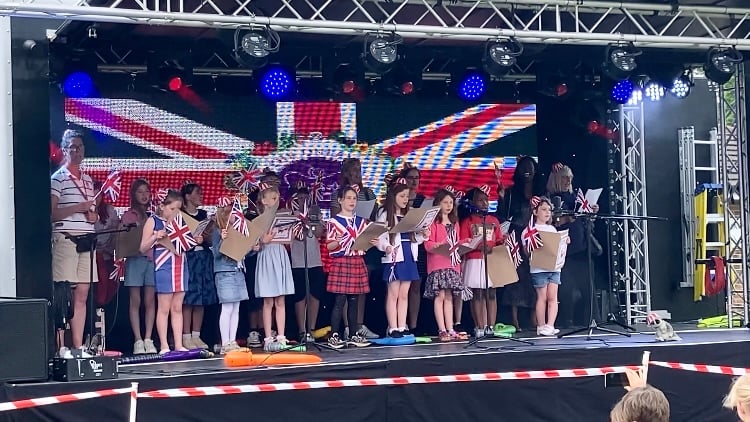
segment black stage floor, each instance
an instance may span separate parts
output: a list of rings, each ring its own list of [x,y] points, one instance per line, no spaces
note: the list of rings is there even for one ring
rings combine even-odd
[[[119,380],[70,383],[44,383],[5,385],[0,392],[0,402],[123,387],[137,380],[141,392],[172,388],[261,384],[310,381],[367,379],[391,377],[470,374],[476,373],[608,367],[639,364],[643,350],[651,350],[651,360],[660,361],[747,367],[750,354],[750,333],[747,329],[723,330],[680,330],[681,342],[657,343],[649,332],[626,337],[602,334],[590,340],[578,335],[561,339],[529,337],[534,344],[530,346],[504,340],[490,340],[480,343],[485,349],[473,347],[465,349],[463,343],[371,347],[345,350],[341,353],[322,351],[323,363],[313,366],[246,368],[225,368],[222,359],[164,363],[152,363],[121,366]],[[625,392],[620,388],[605,388],[603,375],[591,377],[352,387],[175,398],[139,398],[138,403],[138,421],[167,420],[173,421],[242,420],[266,417],[281,421],[309,418],[313,420],[378,421],[607,421],[610,408]],[[664,391],[671,403],[673,421],[735,421],[732,413],[721,408],[721,402],[730,385],[731,376],[700,373],[651,366],[648,382]],[[0,413],[0,420],[23,421],[128,421],[129,396],[121,395]]]

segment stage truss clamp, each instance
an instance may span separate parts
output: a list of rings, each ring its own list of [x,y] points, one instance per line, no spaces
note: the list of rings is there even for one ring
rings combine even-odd
[[[727,313],[730,328],[738,326],[737,322],[748,324],[748,271],[748,241],[750,237],[750,207],[748,203],[748,155],[746,125],[745,94],[745,74],[743,65],[739,64],[733,80],[726,84],[718,86],[714,85],[716,89],[718,133],[718,148],[720,152],[719,167],[720,183],[724,186],[723,205],[726,246],[726,259],[731,260],[727,267]]]
[[[500,37],[513,37],[524,43],[584,45],[604,45],[620,42],[631,42],[643,47],[697,49],[732,45],[744,50],[750,48],[750,9],[714,6],[628,3],[607,1],[535,0],[466,0],[452,4],[421,0],[402,0],[392,3],[376,0],[345,0],[312,2],[308,0],[204,1],[172,0],[167,1],[119,0],[110,1],[72,0],[62,1],[40,0],[10,1],[1,0],[0,15],[101,22],[229,29],[263,25],[280,32],[350,36],[361,36],[367,32],[394,32],[405,38],[480,41]]]
[[[629,325],[647,322],[646,318],[651,309],[651,303],[648,244],[648,222],[644,220],[608,220],[608,227],[610,274],[614,292],[618,295],[621,314]],[[609,144],[608,156],[609,166],[610,209],[612,213],[640,216],[647,216],[644,143],[644,118],[643,103],[633,106],[623,104],[613,117],[612,122],[620,137]]]

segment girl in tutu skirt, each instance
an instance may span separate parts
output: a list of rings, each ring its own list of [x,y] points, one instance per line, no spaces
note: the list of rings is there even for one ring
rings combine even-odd
[[[424,297],[433,299],[435,316],[439,331],[439,341],[447,341],[465,339],[465,335],[461,336],[454,330],[453,321],[453,299],[459,300],[464,287],[460,272],[460,266],[461,258],[457,250],[459,243],[458,235],[460,231],[455,203],[455,195],[452,187],[448,186],[438,191],[433,202],[434,206],[440,206],[440,213],[430,228],[430,236],[425,242],[425,247],[427,254],[427,266],[428,274],[425,288]],[[436,249],[448,245],[449,256],[439,253]]]

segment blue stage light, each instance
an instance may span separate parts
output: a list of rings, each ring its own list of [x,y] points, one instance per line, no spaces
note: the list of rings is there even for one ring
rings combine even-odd
[[[486,87],[485,77],[478,73],[468,73],[461,81],[458,87],[458,94],[460,98],[469,101],[477,100],[485,93]]]
[[[294,79],[292,75],[284,69],[278,68],[271,68],[262,75],[260,83],[260,92],[266,97],[272,100],[281,99],[290,95],[293,89]]]
[[[626,79],[627,80],[618,81],[612,88],[610,97],[615,103],[620,104],[626,104],[632,96],[634,89],[634,85],[630,80]]]
[[[65,95],[70,98],[88,98],[94,96],[96,92],[93,81],[90,75],[81,71],[77,71],[68,75],[63,82],[62,88]]]

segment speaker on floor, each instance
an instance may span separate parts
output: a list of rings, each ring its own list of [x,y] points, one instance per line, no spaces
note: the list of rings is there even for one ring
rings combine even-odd
[[[49,374],[49,349],[50,327],[48,319],[48,301],[44,299],[0,299],[0,356],[2,360],[0,364],[0,382],[31,381],[47,381]]]

